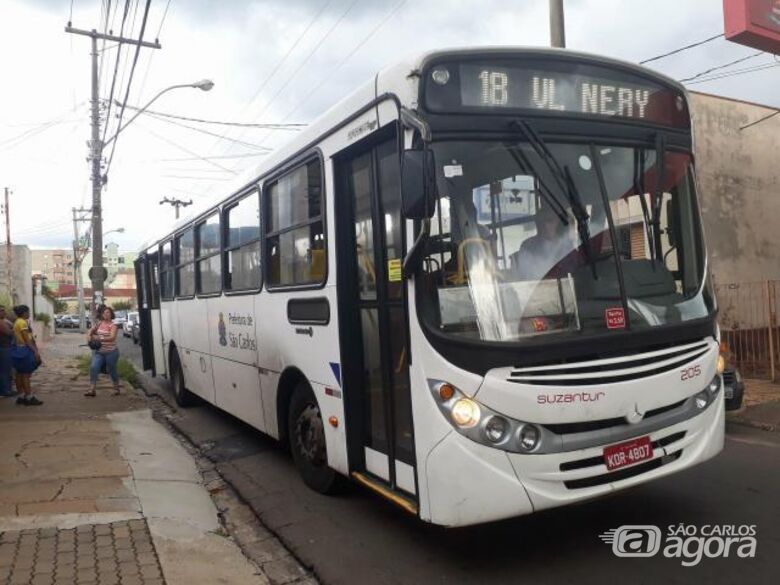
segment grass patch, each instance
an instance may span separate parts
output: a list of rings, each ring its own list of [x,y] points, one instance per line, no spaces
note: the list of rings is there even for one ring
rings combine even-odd
[[[120,379],[124,380],[129,384],[134,387],[140,386],[138,372],[131,362],[125,359],[120,357],[118,364],[118,372]],[[88,376],[91,364],[92,356],[91,354],[85,354],[77,357],[77,367],[79,374]]]

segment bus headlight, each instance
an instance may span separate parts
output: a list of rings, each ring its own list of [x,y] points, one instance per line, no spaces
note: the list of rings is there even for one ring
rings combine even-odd
[[[531,424],[525,424],[520,429],[518,436],[521,449],[527,452],[533,451],[537,446],[539,444],[540,434],[539,428]]]
[[[452,384],[439,380],[429,380],[429,388],[438,407],[447,420],[458,433],[478,443],[509,452],[527,454],[541,452],[546,444],[554,444],[554,435],[541,426],[514,419],[494,411],[473,398],[467,396]]]
[[[718,392],[721,388],[722,383],[720,375],[716,375],[710,383],[707,388],[708,391],[713,398]]]
[[[721,355],[718,356],[717,363],[717,374],[721,374],[724,372],[726,365],[726,360],[725,356],[721,354]]]
[[[488,419],[485,425],[485,435],[488,440],[493,443],[500,443],[505,437],[509,424],[507,420],[500,416],[494,415]]]
[[[463,428],[473,428],[479,423],[481,415],[480,408],[478,404],[472,400],[467,398],[461,398],[455,402],[452,407],[451,414],[453,421],[459,426]]]
[[[698,409],[703,410],[708,405],[709,401],[709,395],[706,389],[698,393],[694,396],[695,404]]]

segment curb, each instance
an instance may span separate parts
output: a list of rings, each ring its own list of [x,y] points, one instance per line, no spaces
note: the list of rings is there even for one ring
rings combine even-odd
[[[741,411],[738,411],[733,414],[729,413],[726,418],[727,422],[739,425],[762,430],[769,432],[776,432],[780,430],[776,425],[752,420],[741,416]]]

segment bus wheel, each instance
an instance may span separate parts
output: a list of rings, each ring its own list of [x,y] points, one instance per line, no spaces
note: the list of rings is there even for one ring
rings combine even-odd
[[[174,397],[178,405],[182,407],[192,406],[193,402],[193,396],[190,391],[186,389],[184,382],[184,378],[179,356],[177,351],[174,349],[171,356],[171,380]]]
[[[328,467],[324,427],[320,410],[315,397],[307,384],[302,381],[295,389],[292,396],[288,416],[289,441],[294,462],[305,484],[315,491],[325,494],[338,491],[340,477],[334,470]]]

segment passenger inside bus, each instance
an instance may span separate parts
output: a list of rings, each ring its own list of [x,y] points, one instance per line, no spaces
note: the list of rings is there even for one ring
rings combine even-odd
[[[573,248],[573,244],[566,231],[566,225],[549,203],[545,201],[538,208],[534,218],[536,229],[536,234],[524,240],[521,245],[519,250],[510,255],[511,267],[513,272],[519,280],[541,280],[547,278],[560,278],[571,272],[580,264],[579,255]]]

